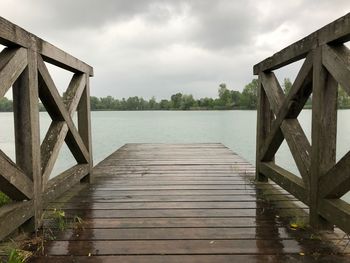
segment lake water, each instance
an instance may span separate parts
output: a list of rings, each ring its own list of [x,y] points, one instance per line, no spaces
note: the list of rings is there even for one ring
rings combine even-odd
[[[252,163],[255,164],[256,117],[256,111],[121,111],[111,112],[92,112],[93,155],[95,164],[126,143],[184,143],[207,142],[218,142],[222,143]],[[0,149],[13,159],[15,155],[13,129],[13,113],[0,113]],[[338,110],[337,159],[341,158],[350,148],[350,110]],[[298,174],[295,164],[285,141],[276,155],[276,163]],[[54,169],[53,176],[70,167],[75,163],[67,147],[64,145]],[[298,118],[307,136],[311,141],[311,110],[304,110]],[[41,139],[43,139],[51,121],[47,113],[40,113]]]

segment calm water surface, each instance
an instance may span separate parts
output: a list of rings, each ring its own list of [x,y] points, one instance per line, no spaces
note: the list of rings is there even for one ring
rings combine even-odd
[[[92,112],[93,155],[95,164],[126,143],[183,143],[206,142],[218,142],[222,143],[254,164],[255,160],[256,118],[256,111],[129,111],[123,112]],[[0,113],[0,147],[9,157],[14,158],[13,113]],[[338,115],[338,122],[337,159],[341,158],[350,148],[350,110],[339,110]],[[299,174],[285,141],[276,155],[276,163]],[[66,169],[75,163],[67,147],[64,146],[55,167],[53,176]],[[309,140],[311,136],[311,110],[304,110],[298,118]],[[41,137],[42,141],[50,123],[50,119],[47,113],[40,113]]]

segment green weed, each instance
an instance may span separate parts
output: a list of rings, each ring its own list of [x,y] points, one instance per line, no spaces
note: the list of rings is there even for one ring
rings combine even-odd
[[[0,192],[0,206],[7,204],[11,201],[9,197],[2,192]]]
[[[22,263],[27,261],[32,255],[32,253],[28,251],[26,251],[19,249],[14,249],[14,248],[10,250],[8,254],[8,259],[7,257],[6,263]],[[5,263],[5,260],[4,262],[1,263]]]

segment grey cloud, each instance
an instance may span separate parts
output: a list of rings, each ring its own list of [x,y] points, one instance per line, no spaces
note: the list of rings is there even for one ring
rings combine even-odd
[[[243,1],[225,0],[103,0],[99,1],[85,0],[29,0],[25,1],[15,0],[0,0],[0,8],[4,13],[4,17],[49,41],[77,57],[94,66],[96,75],[92,80],[92,94],[98,96],[111,95],[121,97],[140,95],[146,97],[165,98],[178,91],[192,93],[197,97],[206,96],[216,96],[218,83],[226,82],[230,88],[241,89],[252,79],[252,66],[256,63],[287,45],[350,11],[350,0],[305,0],[295,1],[263,0],[259,1],[247,0]],[[280,42],[274,41],[256,42],[265,35],[274,37],[274,32],[283,24],[288,30],[281,32],[282,36]],[[297,67],[285,70],[282,76],[293,76]],[[57,79],[64,78],[58,73]],[[57,83],[64,82],[58,79]]]
[[[147,20],[157,22],[166,21],[179,6],[175,1],[140,0],[105,0],[99,1],[73,0],[55,0],[51,1],[41,0],[35,4],[40,6],[43,10],[51,15],[50,19],[51,25],[53,25],[60,29],[69,30],[74,30],[78,28],[96,28],[108,24],[123,21],[127,21],[137,16],[144,16]]]
[[[203,46],[210,49],[223,48],[239,46],[249,43],[255,33],[254,27],[256,26],[256,20],[253,18],[257,10],[252,1],[241,1],[239,5],[234,1],[227,0],[225,1],[195,1],[191,7],[192,14],[198,19],[198,26],[197,30],[193,35],[193,40]]]

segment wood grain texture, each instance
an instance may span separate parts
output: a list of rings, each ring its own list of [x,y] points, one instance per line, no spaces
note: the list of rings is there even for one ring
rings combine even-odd
[[[316,228],[332,228],[332,223],[325,221],[318,211],[319,206],[321,201],[320,196],[319,184],[320,178],[324,176],[336,163],[336,147],[337,125],[337,98],[338,90],[337,83],[335,80],[322,64],[323,52],[324,47],[319,47],[314,52],[313,81],[313,94],[312,117],[312,144],[310,178],[310,224]]]
[[[71,116],[77,109],[80,99],[84,91],[87,96],[89,87],[86,83],[93,74],[93,69],[88,65],[42,39],[1,17],[0,18],[0,44],[5,46],[0,55],[0,99],[12,86],[13,96],[14,128],[15,138],[15,162],[11,161],[7,156],[0,151],[0,189],[14,201],[26,200],[32,207],[26,206],[28,210],[21,220],[17,219],[17,210],[13,212],[14,220],[10,222],[6,231],[0,231],[1,240],[7,232],[7,235],[24,223],[27,230],[34,230],[41,226],[43,205],[43,185],[48,186],[47,182],[57,157],[60,146],[65,140],[78,163],[84,164],[72,168],[62,174],[49,184],[50,189],[44,192],[46,202],[51,198],[55,198],[91,172],[92,160],[91,146],[88,151],[73,122]],[[74,73],[73,77],[66,92],[65,101],[62,100],[46,67],[44,61]],[[52,124],[41,148],[40,146],[39,96],[53,120]],[[0,221],[9,220],[6,214],[1,214]],[[91,111],[88,107],[84,114],[89,115]],[[90,126],[85,126],[86,132],[90,133]],[[86,168],[86,163],[89,168],[87,173]]]
[[[349,219],[350,211],[348,205],[339,199],[350,190],[349,162],[350,156],[350,151],[336,163],[337,129],[337,103],[339,86],[343,87],[346,92],[350,95],[350,62],[350,50],[345,44],[350,38],[350,13],[349,13],[289,46],[258,64],[254,66],[254,74],[259,75],[275,118],[272,123],[263,116],[270,114],[268,108],[261,114],[258,107],[258,126],[270,126],[270,131],[268,135],[258,133],[257,140],[257,171],[265,177],[269,177],[288,191],[304,202],[309,204],[310,210],[310,225],[316,229],[332,229],[335,224],[345,231],[349,231],[348,225],[344,222]],[[274,70],[304,58],[305,60],[291,89],[285,97],[274,73]],[[287,142],[303,181],[291,173],[279,167],[275,167],[273,163],[274,157],[284,138]],[[312,121],[311,144],[299,124],[297,118],[311,94],[312,91]],[[260,97],[260,104],[264,103],[264,98]],[[261,141],[265,142],[261,146]]]
[[[69,130],[68,125],[63,121],[57,121],[53,120],[46,134],[41,146],[41,162],[43,174],[43,183],[44,189],[51,174],[53,168],[58,157],[59,152],[61,148]],[[69,116],[71,116],[76,110],[82,94],[85,87],[85,79],[84,75],[80,74],[74,74],[68,87],[65,93],[64,104]],[[86,114],[90,114],[87,111]]]
[[[295,114],[291,112],[290,116],[287,116],[290,110],[285,110],[290,106],[291,98],[295,97],[295,90],[291,90],[290,98],[286,97],[274,73],[270,72],[271,73],[260,73],[262,83],[272,110],[275,116],[278,116],[279,119],[275,119],[276,123],[272,131],[277,135],[276,137],[273,133],[270,139],[274,139],[277,141],[267,141],[272,147],[272,151],[269,152],[269,145],[263,148],[260,146],[259,153],[262,149],[263,153],[262,160],[271,161],[275,153],[281,144],[283,136],[285,138],[298,168],[306,186],[309,185],[310,178],[309,174],[311,163],[310,154],[311,156],[311,146]],[[305,67],[301,72],[302,81],[297,78],[297,87],[301,88],[304,79],[308,76],[311,65],[311,59],[308,55],[308,60],[306,60]],[[295,104],[301,104],[291,111],[301,111],[302,103],[308,99],[303,95],[302,100]],[[284,114],[286,119],[281,119]],[[280,112],[283,114],[282,116],[279,116]],[[280,127],[275,126],[280,124]]]
[[[36,262],[69,260],[88,261],[93,257],[93,262],[146,262],[171,262],[176,259],[180,262],[238,262],[243,259],[249,262],[260,262],[265,259],[278,262],[274,255],[287,258],[304,251],[318,254],[320,258],[329,258],[330,253],[339,253],[326,239],[321,242],[310,239],[310,232],[292,230],[280,217],[294,215],[305,217],[306,206],[292,201],[291,195],[272,183],[254,183],[254,168],[243,159],[220,144],[187,144],[177,145],[155,144],[127,144],[97,165],[93,172],[98,174],[90,185],[78,185],[48,204],[48,210],[60,208],[64,210],[67,218],[80,217],[85,221],[80,229],[70,227],[62,232],[57,232],[55,240],[48,242],[45,257],[35,258]],[[295,184],[302,188],[302,179]],[[264,198],[269,196],[270,203]],[[181,151],[186,158],[181,158]],[[51,227],[49,219],[46,224]],[[123,173],[119,169],[126,169]],[[224,156],[221,160],[219,155]]]
[[[39,81],[39,94],[40,98],[48,112],[53,121],[64,121],[68,128],[67,137],[66,135],[65,140],[74,157],[78,163],[88,163],[89,158],[89,154],[73,122],[72,118],[67,109],[61,98],[49,72],[40,55],[38,59]]]
[[[22,48],[12,49],[6,48],[1,52],[0,57],[0,98],[4,96],[9,89],[14,83],[27,65],[27,53],[26,49]]]
[[[90,87],[89,76],[85,74],[85,87],[83,90],[81,98],[79,102],[78,109],[78,131],[87,150],[88,150],[89,156],[89,172],[87,177],[83,180],[86,181],[92,182],[93,179],[92,174],[93,163],[92,148],[91,122],[90,110],[91,106],[90,105]]]
[[[1,207],[0,210],[0,239],[4,238],[10,234],[16,229],[28,220],[34,216],[34,211],[33,207],[34,205],[34,201],[30,200],[32,201],[17,202],[6,205]]]
[[[271,127],[271,131],[268,135],[264,141],[264,145],[260,151],[260,158],[264,161],[268,161],[272,159],[272,158],[279,148],[284,139],[281,129],[282,122],[287,118],[295,118],[299,115],[311,93],[312,89],[312,70],[313,61],[311,52],[306,58],[293,84],[291,89],[287,95],[285,100],[279,111],[276,115],[276,119],[272,121]]]
[[[33,187],[34,217],[31,221],[31,228],[36,229],[41,226],[42,222],[43,205],[42,204],[42,182],[40,156],[40,136],[39,113],[38,79],[37,56],[36,50],[28,49],[27,52],[27,59],[28,63],[27,67],[13,86],[14,107],[15,129],[16,151],[16,162],[18,165],[33,182]],[[31,45],[33,45],[33,40],[31,40]]]

